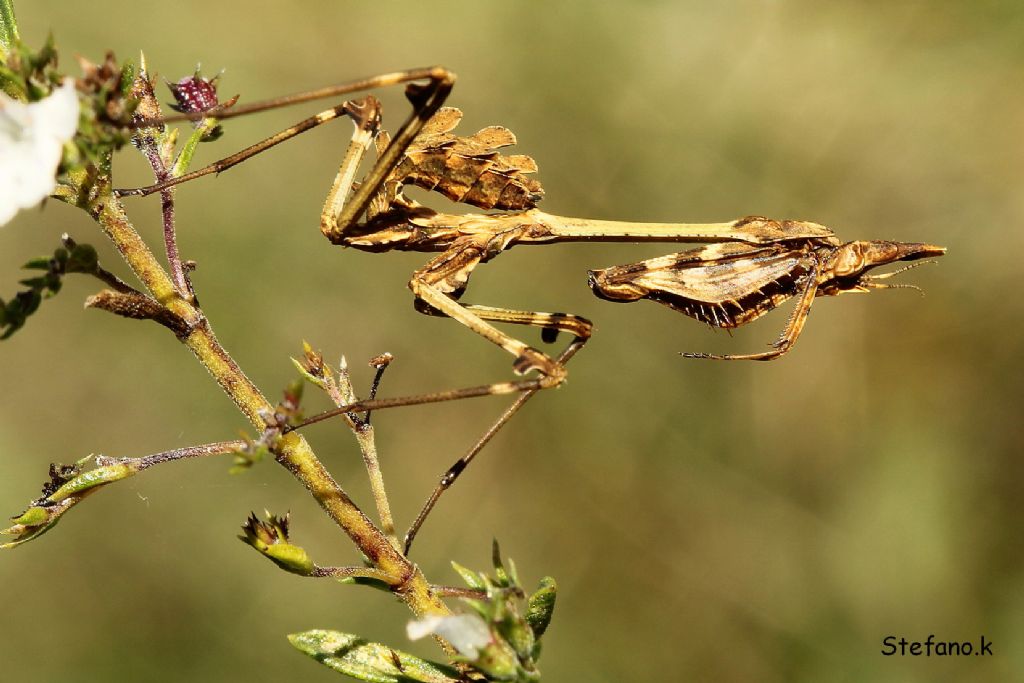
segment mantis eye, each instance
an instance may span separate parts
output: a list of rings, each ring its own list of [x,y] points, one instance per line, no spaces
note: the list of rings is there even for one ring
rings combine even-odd
[[[836,255],[834,270],[835,277],[847,277],[855,275],[863,271],[866,266],[866,257],[864,246],[861,242],[850,242],[843,246]]]

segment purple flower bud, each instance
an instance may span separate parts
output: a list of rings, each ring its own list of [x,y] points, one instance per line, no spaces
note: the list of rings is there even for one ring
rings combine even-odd
[[[216,77],[212,79],[205,79],[197,73],[181,79],[176,83],[166,83],[178,105],[170,105],[177,111],[188,114],[208,112],[219,105],[216,89]]]

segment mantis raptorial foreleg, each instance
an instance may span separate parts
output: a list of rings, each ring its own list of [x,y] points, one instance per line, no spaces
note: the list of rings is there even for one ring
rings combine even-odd
[[[216,111],[216,119],[221,120],[311,101],[400,84],[408,84],[407,94],[413,105],[413,112],[400,128],[393,141],[392,149],[386,150],[381,159],[396,163],[422,127],[442,105],[453,87],[455,75],[441,67],[431,67],[390,73],[333,86]],[[307,118],[280,132],[200,169],[146,187],[115,190],[116,196],[145,196],[200,177],[224,171],[268,149],[316,127],[347,114],[347,102]],[[134,128],[142,128],[159,123],[189,120],[199,120],[209,114],[201,112],[137,121]],[[375,190],[366,189],[366,197],[357,197],[352,204],[353,211],[361,204],[363,209]]]
[[[514,367],[519,375],[535,369],[541,373],[542,387],[555,386],[564,381],[565,369],[550,357],[494,327],[488,321],[513,323],[557,330],[566,330],[583,339],[589,338],[592,325],[579,316],[462,305],[449,294],[462,292],[473,270],[488,257],[499,253],[506,243],[500,230],[479,229],[476,233],[457,237],[448,248],[415,273],[409,284],[414,296],[427,307],[418,306],[419,310],[452,318],[513,355],[516,360]],[[356,171],[372,142],[380,120],[379,105],[373,97],[357,103],[348,103],[347,111],[355,121],[353,136],[321,213],[321,229],[330,240],[342,243],[367,231],[359,221],[365,209],[353,210],[350,205],[360,193],[367,193],[371,200],[395,167],[386,154],[397,139],[390,141],[368,175],[350,200],[349,195],[355,185]],[[498,225],[496,220],[481,216],[480,223]]]
[[[222,119],[312,100],[409,82],[409,97],[413,104],[413,111],[381,152],[374,166],[356,189],[355,178],[359,166],[379,127],[380,113],[379,103],[372,97],[346,102],[307,118],[289,128],[198,170],[142,188],[117,190],[118,196],[145,196],[206,175],[222,172],[274,146],[336,118],[348,116],[354,120],[356,129],[322,212],[321,228],[334,242],[356,231],[360,219],[394,167],[401,161],[406,150],[427,121],[437,112],[450,92],[454,79],[452,74],[438,67],[393,73],[309,92],[222,111],[217,116]],[[524,322],[522,316],[508,321],[576,331],[588,328],[584,336],[589,336],[589,324],[585,321],[570,327],[547,314],[536,314],[536,323]],[[419,398],[434,398],[439,401],[451,400],[464,394],[479,397],[481,386],[408,398],[410,402],[396,405],[410,405],[424,403]],[[523,345],[523,356],[538,358],[536,366],[552,368],[552,374],[561,376],[547,357]],[[504,382],[493,385],[496,393],[507,393],[512,386],[524,391],[533,386],[532,382],[512,383]],[[168,116],[163,121],[185,120],[192,116]],[[493,328],[495,338],[506,335]],[[149,125],[155,121],[145,121],[138,125]],[[426,85],[414,83],[426,80]]]
[[[425,122],[435,114],[450,91],[455,76],[442,69],[434,68],[392,74],[219,112],[221,119],[325,97],[337,96],[365,89],[424,80],[429,82],[421,87],[409,86],[409,95],[415,109],[395,136],[380,149],[377,162],[353,194],[355,176],[365,153],[378,131],[380,122],[379,103],[372,97],[343,103],[306,119],[283,131],[198,170],[142,188],[116,191],[117,196],[144,196],[207,175],[224,171],[282,142],[344,115],[350,116],[356,122],[356,130],[324,206],[320,226],[329,240],[339,241],[351,233]],[[562,378],[556,369],[586,343],[592,327],[588,320],[572,315],[523,312],[470,305],[463,308],[471,319],[489,328],[485,320],[540,326],[546,330],[571,332],[576,338],[555,366],[546,365],[547,356],[534,351],[539,361],[530,365],[551,371],[542,379],[499,383],[391,399],[370,399],[322,413],[295,427],[306,426],[338,414],[365,411],[368,419],[370,410],[517,392],[523,392],[460,461],[460,469],[450,469],[413,524],[405,542],[407,552],[417,531],[443,491],[453,483],[462,469],[551,376]],[[187,115],[163,119],[169,121],[191,118]],[[522,356],[531,357],[531,351],[523,347]],[[151,125],[156,121],[143,121],[138,125]],[[495,329],[496,340],[502,334]]]
[[[443,106],[455,76],[438,67],[394,73],[248,106],[208,112],[220,119],[322,97],[342,95],[369,88],[405,83],[414,110],[391,139],[380,127],[380,105],[373,96],[340,104],[203,169],[144,188],[119,191],[118,195],[143,195],[230,167],[300,133],[347,114],[357,126],[321,214],[321,230],[332,243],[368,251],[407,250],[436,254],[410,281],[419,312],[450,317],[514,356],[517,373],[537,370],[539,377],[398,398],[363,401],[344,407],[347,413],[520,391],[520,396],[479,442],[445,474],[405,538],[407,548],[436,501],[480,449],[537,390],[559,385],[566,378],[564,363],[589,339],[593,325],[580,316],[534,312],[459,303],[460,298],[475,268],[517,244],[541,245],[565,242],[625,242],[712,243],[708,248],[590,272],[591,286],[599,297],[620,302],[649,298],[713,326],[730,328],[751,322],[789,298],[797,297],[797,306],[772,351],[743,355],[683,354],[718,359],[771,360],[789,351],[801,332],[815,296],[890,287],[874,281],[867,271],[881,264],[943,254],[941,246],[877,241],[841,243],[826,226],[804,221],[778,221],[758,216],[717,223],[645,223],[582,219],[545,213],[536,208],[544,190],[531,176],[538,168],[531,157],[497,151],[515,143],[515,136],[502,126],[488,126],[471,135],[453,134],[462,112]],[[559,330],[573,334],[573,342],[555,359],[499,329],[495,322],[539,327],[543,341],[553,341]],[[401,193],[410,184],[492,213],[445,215],[421,205]],[[360,183],[355,178],[370,146],[375,145],[376,161]],[[329,411],[306,422],[320,421],[338,412]],[[206,116],[202,113],[167,120]]]

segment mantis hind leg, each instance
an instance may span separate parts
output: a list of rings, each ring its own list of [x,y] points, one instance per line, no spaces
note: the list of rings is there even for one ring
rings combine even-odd
[[[489,321],[538,327],[542,329],[542,340],[547,343],[553,343],[557,338],[559,332],[568,332],[578,339],[590,339],[593,331],[593,323],[584,317],[568,313],[553,313],[534,311],[526,311],[472,304],[460,302],[460,306],[473,313],[483,320]],[[427,315],[444,316],[440,312],[417,299],[417,310]]]
[[[817,293],[817,270],[813,269],[808,273],[806,284],[785,328],[778,338],[772,345],[772,349],[765,352],[750,354],[718,354],[696,353],[681,353],[682,357],[718,360],[748,360],[767,361],[777,359],[784,355],[792,348],[802,331],[810,312],[811,306]]]
[[[442,495],[451,487],[476,456],[521,407],[542,388],[536,387],[524,391],[501,415],[473,446],[461,457],[447,469],[427,499],[404,537],[403,552],[407,557],[413,542],[422,526]],[[577,337],[558,357],[556,362],[563,366],[588,342],[590,330],[589,322],[587,322],[587,336]]]

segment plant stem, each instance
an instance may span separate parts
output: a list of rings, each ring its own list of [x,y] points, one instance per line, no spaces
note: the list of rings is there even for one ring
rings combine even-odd
[[[385,488],[376,448],[374,430],[372,426],[368,424],[354,426],[353,431],[361,452],[380,520],[381,529],[390,540],[394,547],[399,548],[399,542],[395,532],[394,522]]]
[[[328,577],[341,579],[344,578],[368,578],[387,583],[387,577],[381,571],[365,567],[334,566],[324,567],[316,566],[311,576],[318,578]]]
[[[195,446],[191,446],[134,458],[111,458],[104,456],[96,456],[96,463],[101,466],[115,464],[127,465],[134,472],[140,472],[151,467],[168,462],[182,459],[220,455],[236,452],[248,444],[243,440],[232,440]]]
[[[108,193],[90,207],[91,212],[131,268],[156,300],[188,322],[192,329],[182,340],[254,426],[262,431],[267,426],[262,415],[275,409],[219,343],[201,311],[180,295],[170,278],[126,217],[121,202]],[[393,546],[385,534],[372,524],[325,468],[302,436],[293,432],[281,436],[271,449],[279,463],[287,469],[306,487],[321,506],[355,543],[366,558],[387,576],[392,589],[417,616],[450,613],[446,605],[432,591],[421,571]]]
[[[189,296],[189,286],[186,279],[177,244],[175,227],[174,188],[168,188],[160,192],[163,234],[167,259],[172,279],[179,292],[183,296]],[[154,172],[157,182],[162,182],[172,177],[158,151],[155,147],[143,151]]]
[[[377,509],[381,529],[389,539],[395,548],[399,547],[391,511],[376,450],[374,429],[369,421],[370,414],[368,411],[362,419],[354,413],[344,413],[343,417],[357,440],[362,456]],[[337,406],[356,402],[356,396],[347,364],[343,356],[340,364],[336,389],[331,396]],[[384,366],[378,368],[370,394],[371,401],[375,396]]]

